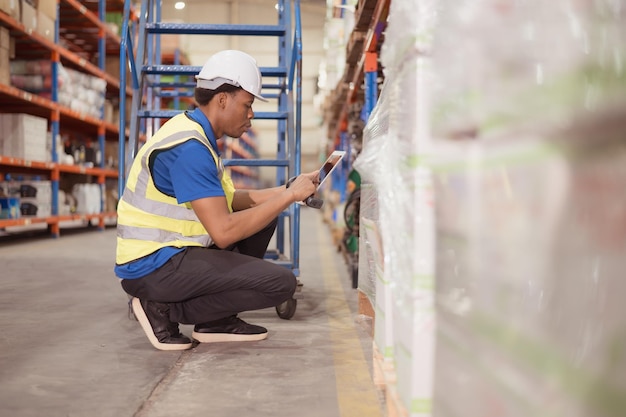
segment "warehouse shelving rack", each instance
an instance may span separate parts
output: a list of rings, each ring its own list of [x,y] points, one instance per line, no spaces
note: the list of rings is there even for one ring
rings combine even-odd
[[[106,55],[119,51],[121,38],[105,23],[106,13],[122,12],[123,2],[118,0],[100,0],[96,2],[80,2],[76,0],[61,0],[55,3],[56,17],[52,37],[40,32],[22,17],[23,4],[18,2],[15,14],[0,10],[0,26],[8,29],[10,36],[15,42],[15,58],[49,60],[51,67],[51,85],[49,98],[0,82],[0,113],[24,113],[48,119],[52,141],[50,161],[34,161],[0,155],[0,180],[5,174],[39,175],[50,179],[52,188],[51,215],[43,217],[25,217],[10,219],[0,219],[0,229],[15,226],[26,226],[39,223],[47,225],[53,237],[59,237],[61,227],[66,221],[73,225],[77,222],[90,224],[93,220],[97,221],[99,229],[103,229],[106,221],[116,219],[115,211],[105,212],[103,202],[99,213],[59,215],[59,181],[66,176],[84,176],[100,185],[103,193],[106,180],[118,178],[118,170],[104,168],[104,157],[100,167],[88,167],[61,163],[56,152],[56,144],[62,132],[87,132],[96,139],[103,154],[106,141],[118,142],[118,128],[116,124],[104,121],[104,108],[100,118],[84,114],[58,103],[58,64],[104,79],[107,84],[107,97],[119,96],[120,82],[117,77],[104,71]],[[125,94],[130,94],[131,90],[127,89]]]
[[[262,84],[263,96],[277,101],[277,110],[272,112],[255,112],[255,119],[275,120],[277,124],[277,150],[275,159],[261,159],[253,152],[247,152],[240,147],[232,154],[242,157],[224,159],[224,164],[229,170],[244,173],[251,169],[261,167],[276,167],[276,185],[283,185],[289,177],[301,173],[301,143],[302,50],[300,4],[299,0],[277,0],[277,25],[209,24],[186,24],[161,22],[161,2],[152,0],[142,0],[138,23],[133,24],[130,18],[130,0],[125,1],[120,57],[121,89],[126,87],[125,66],[130,63],[130,81],[133,91],[129,126],[120,118],[119,179],[119,194],[123,193],[127,168],[134,158],[142,140],[159,127],[162,121],[177,114],[182,110],[162,109],[162,98],[189,97],[193,95],[194,82],[182,81],[162,82],[161,76],[175,76],[183,78],[199,74],[201,67],[188,65],[163,65],[160,48],[161,36],[170,34],[224,36],[245,36],[274,37],[278,39],[278,66],[260,68],[264,80],[273,80]],[[294,204],[281,214],[276,233],[276,248],[268,251],[266,259],[291,269],[299,277],[299,237],[300,205]],[[302,285],[298,285],[298,289],[294,298],[275,308],[280,318],[289,319],[294,315]],[[120,112],[124,114],[127,105],[126,96],[120,93]],[[127,156],[123,132],[128,129],[129,135]],[[244,143],[254,146],[253,142],[244,139]]]
[[[346,195],[348,175],[351,170],[355,152],[352,147],[349,129],[351,111],[354,105],[363,106],[360,115],[363,122],[367,121],[376,104],[379,92],[378,87],[380,73],[378,62],[378,58],[391,0],[359,0],[356,4],[354,18],[354,28],[347,38],[346,51],[346,60],[343,74],[330,98],[330,104],[329,109],[326,113],[324,122],[327,127],[327,136],[332,141],[334,148],[346,151],[350,157],[344,159],[344,163],[338,173],[337,189],[340,193],[340,200],[348,202],[350,196]],[[352,279],[353,288],[358,288],[358,251],[352,252],[344,248],[344,254]],[[368,300],[363,294],[359,292],[360,304],[360,310],[367,315],[373,315],[373,309]]]

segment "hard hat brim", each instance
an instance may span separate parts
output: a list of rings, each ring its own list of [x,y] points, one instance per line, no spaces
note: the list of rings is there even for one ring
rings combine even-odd
[[[196,80],[196,87],[205,89],[210,90],[214,90],[221,86],[221,85],[226,84],[241,88],[243,90],[251,94],[256,98],[264,102],[268,102],[268,100],[262,96],[246,89],[238,83],[223,78],[210,80],[200,78],[197,76],[195,76]]]

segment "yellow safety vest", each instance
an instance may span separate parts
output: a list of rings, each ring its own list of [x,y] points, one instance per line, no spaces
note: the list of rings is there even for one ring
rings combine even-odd
[[[155,187],[150,165],[151,157],[154,151],[172,147],[190,140],[197,140],[207,147],[215,160],[221,180],[222,187],[225,193],[229,209],[232,213],[232,203],[235,190],[233,183],[220,158],[213,149],[200,124],[190,119],[183,113],[172,118],[161,127],[154,136],[141,147],[131,167],[123,195],[118,204],[116,264],[124,264],[148,255],[166,246],[180,247],[191,246],[209,246],[213,241],[191,207],[190,203],[178,204],[176,199],[162,193]]]

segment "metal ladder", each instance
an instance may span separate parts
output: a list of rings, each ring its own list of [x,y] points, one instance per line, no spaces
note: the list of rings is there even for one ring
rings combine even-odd
[[[260,68],[264,80],[262,95],[278,104],[275,112],[255,112],[255,119],[277,120],[277,151],[274,159],[224,159],[225,167],[276,167],[276,185],[283,185],[288,177],[301,173],[301,108],[302,86],[302,54],[300,0],[277,0],[277,25],[199,24],[166,23],[161,21],[161,0],[142,0],[138,19],[133,17],[130,0],[125,0],[120,52],[119,145],[119,196],[123,193],[127,171],[138,150],[141,140],[157,129],[163,119],[169,119],[183,110],[161,109],[162,98],[167,97],[178,100],[182,97],[193,97],[194,82],[184,80],[199,73],[201,67],[177,64],[163,65],[161,57],[161,35],[166,34],[276,37],[278,41],[278,66]],[[299,277],[300,205],[294,203],[280,215],[275,236],[276,247],[268,250],[264,258],[289,268]],[[289,320],[294,314],[302,286],[298,279],[299,284],[294,298],[276,307],[278,316]],[[132,91],[130,122],[126,125],[127,91],[128,82]],[[127,81],[127,69],[130,65],[130,75]],[[161,76],[170,76],[166,83]],[[137,45],[132,44],[137,38]]]

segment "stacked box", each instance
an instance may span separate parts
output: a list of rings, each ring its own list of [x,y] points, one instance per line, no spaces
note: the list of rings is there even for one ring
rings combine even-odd
[[[467,147],[448,162],[471,162],[443,164],[437,175],[437,190],[441,209],[438,214],[438,335],[435,409],[446,411],[441,415],[488,415],[491,409],[504,416],[552,415],[583,416],[621,416],[626,406],[626,364],[613,355],[625,350],[623,317],[626,312],[621,295],[626,289],[622,274],[626,266],[625,199],[621,189],[626,186],[626,156],[619,133],[625,126],[623,115],[597,116],[560,133],[553,132],[543,140],[517,139],[517,143],[485,143]],[[591,144],[586,132],[594,132]]]
[[[20,4],[21,4],[21,22],[24,26],[24,30],[29,35],[37,31],[37,11],[35,7],[34,7],[26,1],[22,0]]]
[[[17,158],[36,161],[44,161],[48,160],[47,147],[47,129],[48,123],[47,119],[36,116],[25,114],[0,114],[0,131],[3,132],[2,139],[2,148],[0,154]]]
[[[18,21],[20,20],[20,0],[0,0],[0,10],[4,11],[7,14],[14,19]]]
[[[102,106],[104,105],[104,93],[106,89],[106,81],[92,75],[65,67],[59,63],[58,68],[58,102],[62,105],[81,113],[100,118]],[[11,65],[11,84],[17,88],[50,98],[52,91],[52,66],[50,60],[12,60]]]
[[[47,15],[40,10],[37,10],[36,19],[37,24],[36,28],[36,32],[51,42],[54,42],[55,38],[55,25],[56,21],[52,18]]]
[[[21,181],[19,186],[20,194],[20,210],[23,217],[31,216],[40,217],[49,217],[52,213],[52,189],[50,181],[28,180],[30,181]]]
[[[0,26],[0,84],[10,85],[10,50],[11,46],[10,33],[8,28]]]
[[[435,169],[436,209],[436,302],[437,324],[433,414],[441,417],[463,415],[603,417],[622,416],[626,407],[626,364],[622,359],[625,346],[623,271],[626,267],[626,214],[623,189],[626,185],[626,154],[623,143],[626,116],[624,59],[626,41],[623,10],[585,1],[480,2],[443,0],[433,56],[436,78],[431,124],[437,143]]]
[[[57,0],[38,0],[37,5],[37,11],[54,21],[57,19],[57,4],[58,4]]]

